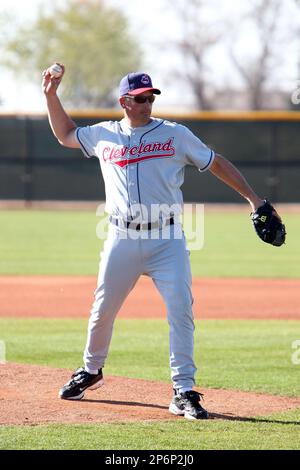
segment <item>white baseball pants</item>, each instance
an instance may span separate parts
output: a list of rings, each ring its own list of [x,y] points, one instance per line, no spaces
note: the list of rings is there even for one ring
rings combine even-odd
[[[110,223],[108,234],[101,257],[97,287],[88,327],[87,343],[84,353],[84,361],[86,370],[91,373],[95,373],[98,369],[103,367],[107,357],[113,329],[114,320],[121,306],[141,275],[147,275],[151,277],[163,298],[167,308],[167,315],[169,326],[170,367],[173,387],[181,391],[193,388],[196,369],[193,358],[194,348],[194,322],[192,309],[191,276],[189,254],[180,224],[165,227],[154,235],[160,239],[152,239],[153,233],[141,231],[133,233],[131,238],[132,230],[126,231]]]

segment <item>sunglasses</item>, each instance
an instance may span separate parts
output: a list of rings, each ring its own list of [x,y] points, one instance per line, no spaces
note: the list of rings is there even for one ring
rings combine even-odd
[[[155,100],[155,96],[153,95],[147,97],[145,96],[138,96],[140,95],[135,96],[125,95],[126,99],[127,98],[133,99],[136,103],[141,104],[143,104],[147,101],[152,104]]]

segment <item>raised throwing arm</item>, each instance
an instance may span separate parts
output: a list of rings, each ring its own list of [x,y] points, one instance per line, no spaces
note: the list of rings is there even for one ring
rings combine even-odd
[[[42,75],[43,77],[42,88],[46,98],[49,122],[54,135],[63,146],[74,148],[79,148],[80,146],[76,138],[75,132],[77,127],[76,125],[65,111],[57,95],[57,89],[63,77],[65,69],[63,64],[59,64],[63,70],[63,72],[61,76],[57,78],[51,76],[49,69],[44,70]]]

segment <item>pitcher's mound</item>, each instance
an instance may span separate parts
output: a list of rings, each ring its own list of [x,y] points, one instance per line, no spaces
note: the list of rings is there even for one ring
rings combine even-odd
[[[70,379],[71,370],[52,368],[30,365],[8,363],[0,366],[1,377],[0,392],[0,424],[18,424],[71,423],[99,423],[153,420],[182,419],[169,413],[168,408],[172,395],[172,389],[171,384],[160,382],[112,376],[104,376],[105,382],[104,386],[95,391],[87,391],[84,398],[80,401],[69,401],[58,399],[58,390]],[[211,418],[232,419],[244,419],[260,415],[269,415],[276,412],[286,411],[290,409],[300,407],[300,398],[283,397],[231,390],[201,389],[205,396],[204,407],[210,412]]]

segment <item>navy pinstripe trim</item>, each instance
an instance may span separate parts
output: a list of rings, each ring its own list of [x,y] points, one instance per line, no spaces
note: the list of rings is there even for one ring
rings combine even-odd
[[[152,129],[151,129],[143,134],[140,139],[140,144],[142,140],[145,135],[155,130],[159,127],[164,123],[164,120],[162,120],[157,126]]]
[[[138,193],[139,203],[141,204],[140,186],[139,181],[139,164],[137,164],[137,179]]]
[[[80,128],[77,128],[76,132],[76,136],[79,143],[88,157],[91,157],[96,155],[90,155],[83,144],[79,137],[79,130],[82,128],[78,127]]]
[[[203,171],[208,168],[211,162],[214,155],[214,153],[211,149],[211,153],[209,161],[205,167],[201,168],[200,171]]]
[[[128,186],[128,166],[127,164],[125,168],[126,176],[126,181],[127,199],[127,208],[129,212],[130,210],[131,218],[134,219],[131,208],[129,191]],[[119,129],[123,132],[121,133],[125,133],[123,128],[122,127],[121,122],[118,121],[117,125],[118,123]],[[128,136],[127,135],[128,139],[128,144],[130,147],[130,137]]]
[[[139,181],[139,163],[137,163],[137,180],[138,190],[139,204],[141,204],[140,186]],[[151,129],[143,134],[140,139],[140,141],[139,143],[141,144],[143,137],[149,133],[155,130],[159,127],[164,123],[164,120],[162,120],[157,126],[152,129]]]
[[[126,181],[127,199],[127,208],[130,212],[132,219],[134,218],[132,213],[130,201],[130,198],[128,186],[128,165],[126,165]],[[120,122],[119,121],[119,126],[122,131],[123,132],[124,132]],[[130,138],[128,135],[128,144],[130,147]]]

